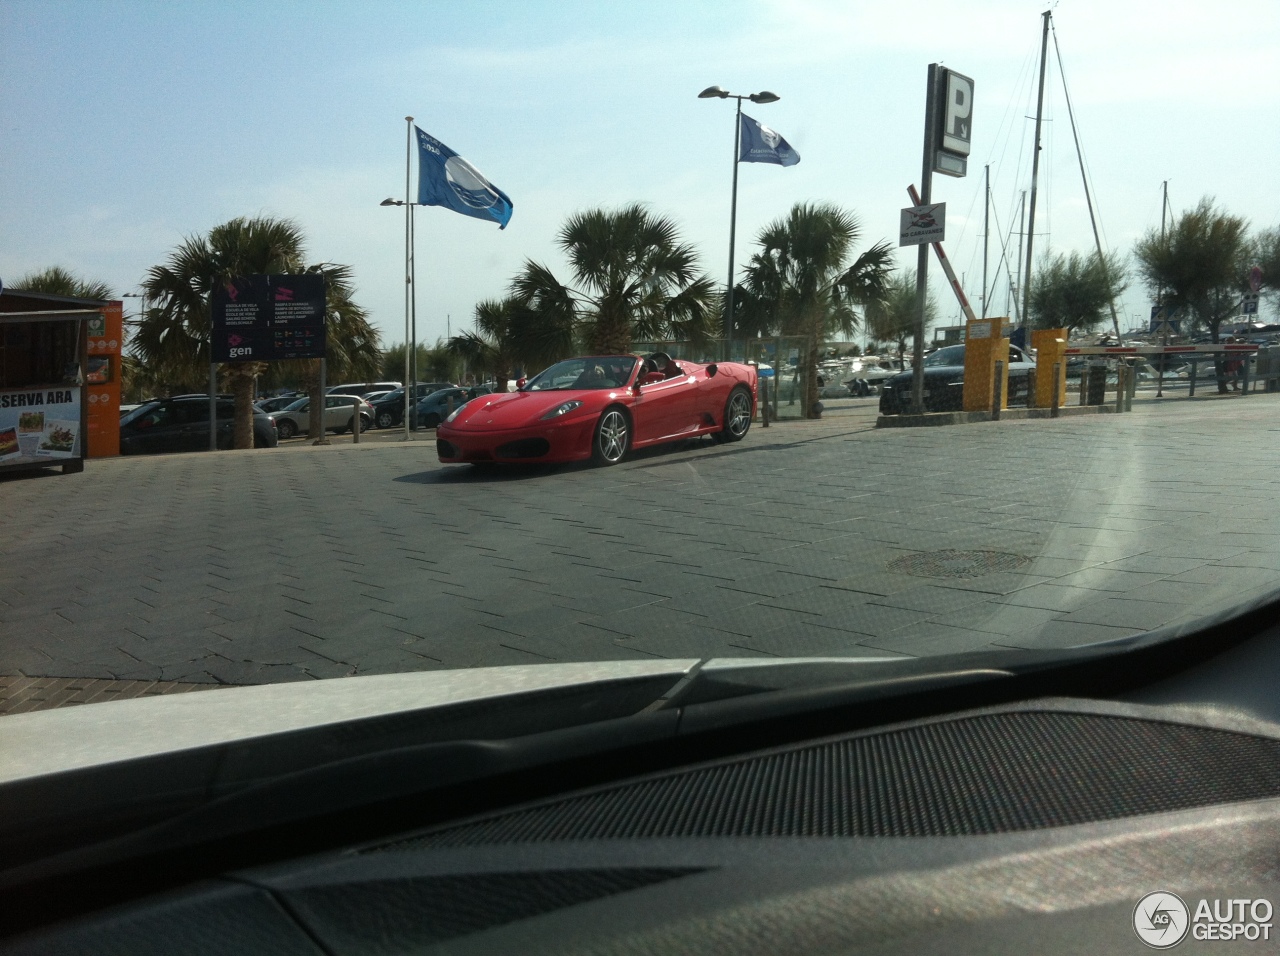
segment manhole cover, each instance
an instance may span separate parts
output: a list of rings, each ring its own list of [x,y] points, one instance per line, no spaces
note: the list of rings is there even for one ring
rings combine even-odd
[[[918,576],[944,578],[972,578],[995,572],[1005,572],[1016,571],[1031,563],[1031,558],[1024,555],[994,551],[976,550],[943,550],[909,555],[895,559],[887,565],[890,570]]]

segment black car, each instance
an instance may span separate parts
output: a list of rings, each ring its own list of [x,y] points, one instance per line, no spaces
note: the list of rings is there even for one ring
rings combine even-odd
[[[961,410],[963,406],[964,356],[965,346],[961,344],[942,348],[924,356],[924,410],[932,412]],[[914,371],[906,370],[887,379],[882,383],[879,408],[880,414],[899,414],[910,407]],[[1029,372],[1035,369],[1035,362],[1016,346],[1010,345],[1008,363],[1009,384],[1007,401],[1009,405],[1024,404],[1028,393]]]
[[[493,388],[488,386],[474,386],[469,388],[449,387],[438,390],[419,400],[417,407],[419,425],[424,428],[435,428],[453,412],[471,399],[494,392]]]
[[[404,418],[405,388],[399,387],[388,393],[372,404],[375,411],[374,420],[377,428],[390,428],[402,423]],[[420,382],[413,386],[413,398],[419,400],[441,389],[455,388],[452,383],[442,382]]]
[[[134,454],[207,450],[209,446],[209,400],[207,396],[191,395],[148,402],[122,417],[120,424],[120,449],[122,454]],[[233,443],[234,400],[220,397],[217,403],[217,446],[222,449],[231,448]],[[275,427],[269,416],[255,408],[253,416],[254,448],[275,447],[278,441]]]

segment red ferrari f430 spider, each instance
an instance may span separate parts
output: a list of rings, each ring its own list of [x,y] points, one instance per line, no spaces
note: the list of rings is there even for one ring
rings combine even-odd
[[[605,465],[617,464],[632,450],[707,434],[722,442],[740,441],[747,433],[756,410],[757,373],[755,367],[736,363],[700,364],[674,360],[662,352],[648,358],[631,355],[588,356],[561,361],[520,385],[517,391],[480,396],[460,408],[437,429],[437,451],[441,463],[527,462],[565,462],[590,459]]]

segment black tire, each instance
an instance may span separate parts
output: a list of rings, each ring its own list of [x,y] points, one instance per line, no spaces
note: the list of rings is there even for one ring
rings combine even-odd
[[[361,431],[366,432],[370,430],[373,424],[370,416],[366,413],[362,412],[360,417],[361,425]]]
[[[277,434],[278,440],[287,440],[293,438],[297,432],[297,426],[289,419],[282,419],[277,422]]]
[[[606,409],[598,422],[593,434],[592,457],[596,464],[604,466],[617,464],[625,457],[630,448],[631,438],[631,424],[624,410],[616,405]]]
[[[395,416],[390,410],[384,409],[377,412],[376,423],[378,428],[386,429],[395,426]]]
[[[713,433],[713,437],[716,442],[723,443],[740,441],[749,431],[752,419],[752,402],[749,390],[743,386],[736,386],[730,394],[726,402],[723,425],[719,432]]]
[[[435,413],[429,413],[420,419],[419,423],[420,427],[427,429],[433,429],[438,427],[441,422],[441,418],[439,414]]]

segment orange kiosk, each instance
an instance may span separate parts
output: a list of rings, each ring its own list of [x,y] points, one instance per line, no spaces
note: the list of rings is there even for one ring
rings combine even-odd
[[[85,457],[118,454],[120,353],[122,342],[121,303],[6,289],[0,292],[0,472],[60,466],[64,474],[82,471]],[[90,339],[95,342],[91,358]]]

